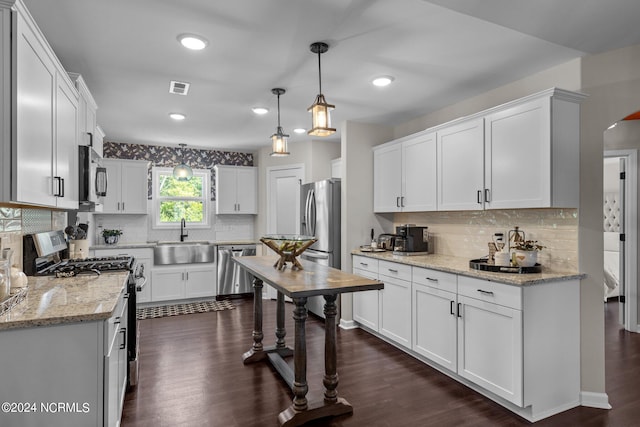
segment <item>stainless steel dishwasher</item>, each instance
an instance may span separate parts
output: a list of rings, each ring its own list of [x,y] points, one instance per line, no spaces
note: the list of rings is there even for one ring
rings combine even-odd
[[[252,244],[246,245],[228,245],[218,246],[217,297],[253,293],[252,279],[251,275],[241,268],[237,264],[232,261],[233,258],[243,256],[256,256],[256,245]]]

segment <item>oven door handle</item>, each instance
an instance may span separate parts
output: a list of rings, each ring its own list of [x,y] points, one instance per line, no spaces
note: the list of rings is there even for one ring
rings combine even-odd
[[[147,282],[147,280],[146,276],[142,275],[136,278],[136,290],[137,292],[141,292]],[[140,281],[142,278],[142,283],[140,283]]]

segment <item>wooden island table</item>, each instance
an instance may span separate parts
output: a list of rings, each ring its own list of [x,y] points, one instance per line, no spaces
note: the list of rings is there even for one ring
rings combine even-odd
[[[314,419],[352,413],[354,408],[344,399],[337,396],[338,375],[337,370],[336,318],[337,314],[336,297],[341,293],[383,289],[383,283],[308,261],[302,261],[303,270],[279,270],[274,267],[274,257],[249,256],[232,259],[254,277],[254,317],[253,344],[251,349],[243,355],[244,365],[268,359],[290,387],[294,395],[292,405],[280,413],[278,417],[281,426],[298,426]],[[306,304],[307,298],[321,295],[325,298],[324,312],[325,316],[325,373],[323,378],[324,392],[323,398],[316,400],[307,400],[308,385],[306,376],[307,364],[305,325],[307,314]],[[262,323],[262,297],[263,281],[277,289],[276,345],[264,347],[262,343],[263,338]],[[295,305],[293,316],[295,326],[293,350],[285,345],[284,310],[284,296],[290,297]],[[293,372],[283,358],[294,354],[294,367]]]

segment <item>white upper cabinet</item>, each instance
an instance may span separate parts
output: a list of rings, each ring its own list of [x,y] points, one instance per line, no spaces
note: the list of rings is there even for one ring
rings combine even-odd
[[[15,126],[13,140],[6,139],[4,143],[14,146],[11,159],[12,183],[3,182],[3,193],[7,194],[6,187],[10,185],[10,201],[70,209],[78,209],[78,179],[77,138],[76,133],[78,101],[78,95],[56,57],[21,3],[16,3],[16,26],[10,31],[2,25],[2,40],[8,37],[13,39],[16,55],[3,57],[8,64],[14,58],[17,72],[13,74],[15,81],[15,93],[7,108],[15,114]],[[5,111],[4,119],[9,113]]]
[[[80,145],[94,145],[95,143],[97,122],[97,109],[98,107],[84,80],[80,74],[74,73],[68,73],[71,79],[74,81],[80,96],[78,116],[78,127],[79,141]],[[98,150],[95,151],[101,154]]]
[[[400,203],[402,180],[401,173],[402,152],[401,143],[391,143],[380,147],[376,147],[373,154],[374,162],[374,174],[373,178],[374,192],[374,212],[397,212],[401,210]]]
[[[484,135],[484,120],[480,118],[463,122],[437,131],[438,171],[438,210],[477,210],[483,208],[482,200],[484,173],[484,145],[483,141]]]
[[[556,90],[544,93],[542,96],[527,98],[486,116],[485,123],[485,208],[533,208],[556,207],[578,207],[579,199],[579,102],[584,96],[569,92]]]
[[[560,207],[576,208],[579,202],[579,153],[580,103],[586,95],[552,88],[427,130],[374,148],[374,212],[440,211]]]
[[[54,184],[59,185],[56,207],[70,209],[79,209],[79,181],[78,166],[79,160],[77,145],[77,123],[78,95],[64,74],[57,74],[57,86],[55,116],[55,141]]]
[[[374,148],[374,212],[410,212],[436,210],[436,133],[421,133]]]
[[[147,214],[148,174],[148,162],[139,160],[103,159],[103,163],[107,170],[108,181],[107,190],[107,194],[104,200],[103,213],[130,214]]]
[[[216,214],[257,214],[257,168],[253,167],[216,165],[214,168],[215,174]]]

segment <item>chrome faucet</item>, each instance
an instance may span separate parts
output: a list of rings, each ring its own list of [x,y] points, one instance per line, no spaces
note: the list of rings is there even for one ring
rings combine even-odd
[[[186,222],[185,218],[182,218],[181,220],[180,239],[181,242],[184,242],[184,238],[187,237],[188,237],[188,233],[185,233],[184,229],[186,228]]]

